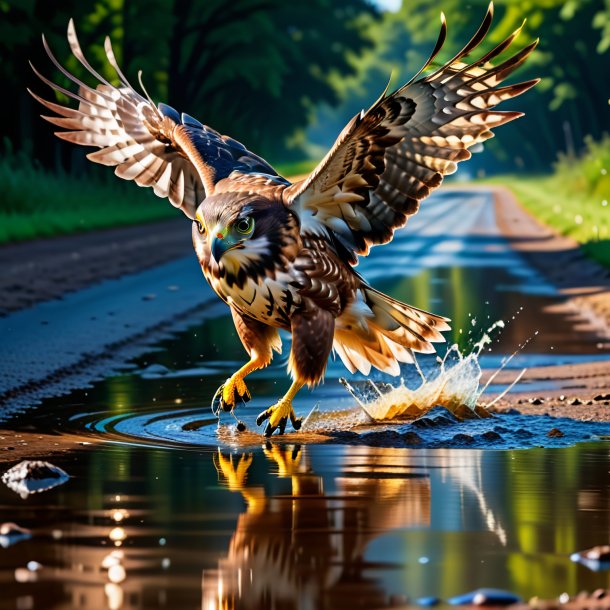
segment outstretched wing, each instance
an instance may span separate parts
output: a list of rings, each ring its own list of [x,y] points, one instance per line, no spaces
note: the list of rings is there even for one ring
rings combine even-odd
[[[48,121],[67,130],[55,133],[58,137],[73,143],[101,149],[86,156],[94,162],[115,167],[115,174],[122,178],[135,181],[138,185],[152,187],[156,195],[166,198],[193,220],[198,206],[205,197],[213,192],[216,183],[236,172],[236,177],[251,173],[277,176],[275,170],[261,158],[249,151],[240,143],[163,104],[156,106],[132,87],[119,68],[109,38],[105,42],[105,49],[108,60],[116,72],[121,86],[115,87],[91,67],[81,50],[72,20],[68,27],[68,39],[72,52],[78,60],[99,83],[95,89],[82,82],[60,65],[43,36],[43,44],[52,62],[63,74],[78,86],[78,94],[63,88],[46,78],[32,66],[35,73],[50,87],[79,102],[78,110],[43,99],[30,91],[33,97],[59,116],[42,116]]]
[[[332,235],[342,246],[351,263],[357,263],[357,254],[367,254],[370,246],[390,241],[395,229],[404,225],[410,216],[417,212],[420,201],[441,184],[444,176],[457,170],[457,162],[470,158],[470,147],[493,136],[491,129],[519,117],[523,113],[492,110],[497,104],[520,94],[536,84],[537,80],[501,87],[500,83],[522,63],[536,46],[536,40],[511,57],[495,65],[492,61],[510,46],[523,26],[490,52],[469,63],[462,61],[482,42],[489,30],[493,15],[491,3],[483,23],[468,44],[452,59],[433,73],[416,80],[438,54],[446,38],[446,26],[443,14],[440,34],[432,55],[417,75],[408,83],[390,95],[383,94],[369,110],[354,117],[341,133],[330,151],[308,178],[289,187],[284,192],[284,200],[300,217],[303,232]]]

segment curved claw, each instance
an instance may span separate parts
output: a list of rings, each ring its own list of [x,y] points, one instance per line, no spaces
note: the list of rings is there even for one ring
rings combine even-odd
[[[265,420],[269,419],[264,431],[264,436],[269,437],[277,430],[279,434],[284,434],[288,419],[289,417],[294,430],[299,430],[301,426],[302,420],[296,417],[291,401],[281,400],[259,414],[256,420],[257,425],[261,425]]]
[[[292,425],[294,430],[296,431],[300,430],[303,422],[303,418],[297,418],[293,410],[290,415],[291,423]]]
[[[214,414],[218,416],[221,410],[228,412],[233,411],[237,405],[239,401],[245,403],[251,400],[251,395],[242,377],[234,375],[225,381],[216,391],[213,397],[211,407]]]

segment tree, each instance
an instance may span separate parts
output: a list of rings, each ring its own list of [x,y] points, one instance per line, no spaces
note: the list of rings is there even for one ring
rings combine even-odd
[[[51,144],[48,126],[37,120],[35,108],[26,98],[25,89],[28,84],[41,92],[41,85],[29,73],[25,59],[30,58],[48,74],[53,72],[39,42],[40,33],[45,32],[59,59],[65,60],[70,70],[86,80],[90,78],[76,60],[66,52],[65,30],[69,17],[74,17],[81,43],[92,64],[108,78],[114,78],[104,59],[103,40],[105,35],[111,35],[116,55],[132,83],[137,83],[137,69],[142,69],[146,86],[155,101],[163,101],[242,141],[258,153],[277,161],[285,157],[287,139],[308,123],[312,107],[321,101],[332,103],[337,102],[337,92],[330,75],[348,75],[354,68],[347,58],[348,54],[360,54],[370,43],[362,33],[360,16],[376,14],[367,0],[311,0],[307,3],[288,3],[283,0],[238,0],[228,3],[222,0],[156,0],[136,2],[125,0],[100,0],[94,3],[63,2],[61,6],[41,0],[0,0],[0,9],[6,18],[0,22],[0,48],[5,86],[14,93],[3,97],[2,108],[8,116],[19,117],[5,133],[20,147],[27,138],[33,140],[35,153],[48,165],[60,144]],[[69,82],[55,71],[56,81],[66,86]]]
[[[513,107],[526,112],[526,120],[515,121],[502,129],[497,140],[490,141],[489,147],[505,169],[548,169],[560,151],[581,149],[588,134],[598,139],[607,128],[609,116],[607,77],[610,67],[610,3],[606,0],[604,5],[598,0],[496,0],[494,25],[486,48],[500,42],[527,18],[527,22],[515,45],[516,50],[538,36],[541,40],[536,51],[514,76],[513,81],[539,77],[543,80],[534,90],[513,102]],[[485,11],[488,0],[475,0],[466,7],[457,0],[442,2],[449,26],[448,54],[455,50],[469,38]],[[404,0],[401,12],[415,43],[425,40],[432,41],[436,35],[438,4],[429,0]]]
[[[512,103],[512,107],[526,112],[526,118],[509,124],[498,131],[498,137],[485,144],[491,154],[476,156],[468,164],[470,172],[478,168],[510,170],[526,168],[539,171],[548,169],[561,151],[580,151],[588,134],[598,140],[609,123],[609,94],[606,75],[610,72],[610,0],[495,0],[494,24],[486,42],[473,53],[473,58],[501,41],[520,25],[525,16],[528,20],[515,44],[513,52],[539,36],[540,46],[512,78],[513,82],[536,77],[543,78],[538,86]],[[394,87],[409,79],[421,66],[428,56],[438,35],[440,9],[447,15],[448,37],[438,62],[447,61],[472,36],[486,11],[488,0],[474,0],[467,4],[460,0],[404,0],[401,9],[395,13],[384,13],[382,20],[370,24],[367,34],[376,44],[356,65],[357,77],[345,80],[341,89],[342,104],[336,109],[325,107],[317,115],[318,125],[309,129],[313,139],[326,146],[332,141],[338,127],[361,108],[365,108],[378,96],[392,71]]]

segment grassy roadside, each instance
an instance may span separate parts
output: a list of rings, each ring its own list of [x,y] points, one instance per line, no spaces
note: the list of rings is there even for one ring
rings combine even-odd
[[[606,267],[610,267],[610,136],[606,136],[599,141],[587,139],[585,152],[579,157],[560,155],[553,174],[545,176],[506,176],[484,180],[485,184],[500,184],[509,188],[526,209],[543,222],[562,234],[571,237],[581,244],[583,250],[586,254]]]
[[[2,189],[0,204],[0,243],[5,243],[111,227],[159,220],[174,217],[177,213],[175,209],[155,197],[150,189],[141,189],[132,184],[123,183],[111,175],[108,180],[101,181],[48,172],[33,166],[25,154],[0,158],[0,182]]]
[[[0,200],[0,244],[38,238],[83,232],[112,227],[145,223],[176,217],[181,214],[167,202],[156,197],[151,189],[139,188],[135,184],[122,181],[108,172],[107,179],[81,178],[72,175],[49,172],[33,165],[27,155],[7,155],[0,158],[0,182],[2,189]],[[316,162],[307,161],[279,166],[277,171],[286,176],[301,175],[308,172],[315,166]]]

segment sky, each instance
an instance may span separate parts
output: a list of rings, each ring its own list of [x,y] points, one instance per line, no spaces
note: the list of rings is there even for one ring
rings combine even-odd
[[[374,0],[375,4],[377,4],[381,10],[385,10],[394,12],[398,10],[401,6],[403,0]]]

